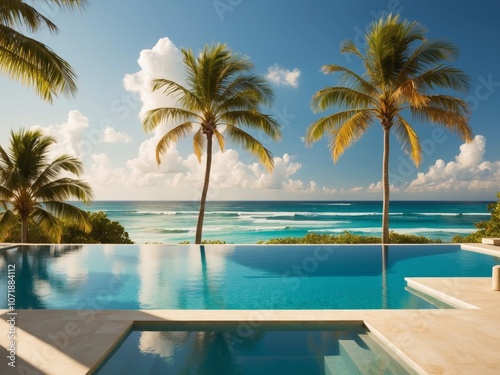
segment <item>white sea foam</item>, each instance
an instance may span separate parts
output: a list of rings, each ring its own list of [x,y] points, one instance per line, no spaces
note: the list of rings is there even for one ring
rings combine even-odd
[[[389,228],[393,231],[402,234],[414,234],[423,235],[423,233],[431,233],[438,234],[436,233],[450,234],[448,233],[465,234],[472,233],[474,229],[443,228],[442,228]],[[308,232],[341,233],[347,230],[347,231],[355,233],[381,233],[381,227],[370,227],[368,228],[339,228],[312,230],[308,230]]]
[[[490,216],[490,214],[488,213],[414,213],[414,215],[427,216],[462,216],[460,215],[467,216]]]
[[[283,219],[279,220],[267,219],[254,219],[253,222],[259,224],[267,224],[265,223],[274,224],[280,224],[297,227],[302,227],[319,226],[319,227],[335,225],[340,224],[349,224],[351,221],[327,220],[320,221],[308,220],[287,220]]]

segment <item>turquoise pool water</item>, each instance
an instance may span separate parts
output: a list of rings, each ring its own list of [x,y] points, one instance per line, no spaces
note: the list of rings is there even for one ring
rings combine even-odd
[[[190,325],[143,329],[136,326],[94,374],[99,375],[138,375],[161,374],[252,375],[336,375],[343,374],[354,375],[369,374],[402,375],[415,373],[396,361],[378,344],[365,327],[360,324],[328,325],[310,324],[292,325],[288,324],[274,325],[265,324],[254,330],[243,329],[237,325],[221,325],[205,324],[199,327],[194,327]]]
[[[461,250],[458,245],[394,245],[384,247],[380,245],[358,246],[354,245],[308,246],[211,245],[203,247],[192,245],[94,245],[72,246],[55,245],[51,246],[29,246],[0,250],[0,287],[7,291],[7,270],[9,265],[16,265],[16,308],[51,309],[336,309],[407,309],[436,307],[405,290],[404,277],[448,277],[455,276],[478,277],[490,276],[492,266],[500,263],[500,258]],[[7,292],[1,296],[0,308],[7,308]]]

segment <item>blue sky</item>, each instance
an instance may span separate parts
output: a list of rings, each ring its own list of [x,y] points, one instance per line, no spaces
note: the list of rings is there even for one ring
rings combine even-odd
[[[76,98],[59,98],[52,104],[44,103],[31,90],[8,78],[1,77],[3,131],[0,135],[1,144],[6,145],[9,129],[40,127],[58,140],[57,152],[73,153],[84,160],[86,172],[85,178],[92,184],[96,199],[170,199],[198,200],[203,168],[194,158],[190,141],[181,142],[169,151],[159,169],[154,162],[154,147],[160,134],[145,134],[141,128],[140,112],[153,106],[171,104],[167,98],[149,93],[149,79],[161,77],[183,80],[180,52],[181,47],[199,51],[206,43],[225,42],[233,51],[249,55],[258,73],[269,77],[275,91],[276,101],[269,111],[283,124],[283,139],[278,144],[259,137],[275,156],[275,172],[269,176],[251,156],[228,143],[226,153],[215,153],[210,199],[275,199],[330,200],[381,199],[382,130],[377,123],[334,164],[325,139],[306,149],[303,139],[307,126],[324,114],[313,114],[310,109],[311,96],[322,87],[336,84],[336,76],[321,74],[320,69],[323,64],[341,64],[361,73],[361,68],[355,58],[339,54],[340,43],[347,38],[362,44],[361,35],[369,23],[388,12],[399,13],[405,18],[419,21],[429,30],[428,37],[448,40],[459,46],[460,58],[452,64],[467,72],[472,80],[470,93],[463,95],[473,110],[470,121],[475,137],[474,142],[466,145],[456,136],[427,124],[413,123],[424,145],[424,160],[418,169],[413,167],[394,138],[391,153],[392,199],[494,200],[500,188],[500,121],[497,113],[500,103],[500,22],[500,2],[489,0],[474,3],[465,1],[393,0],[386,1],[280,0],[150,0],[141,2],[129,0],[90,1],[86,13],[67,13],[54,8],[44,8],[45,13],[61,28],[58,35],[40,34],[36,36],[72,64],[79,77],[79,91]]]

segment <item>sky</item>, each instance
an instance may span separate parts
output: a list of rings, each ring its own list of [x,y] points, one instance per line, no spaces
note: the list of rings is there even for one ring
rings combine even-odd
[[[472,79],[469,93],[454,93],[467,101],[472,109],[470,124],[474,134],[473,142],[466,144],[454,134],[428,124],[411,121],[422,142],[424,160],[416,169],[393,136],[390,163],[391,200],[495,200],[500,187],[500,117],[497,113],[500,103],[500,2],[493,0],[474,2],[462,0],[342,0],[105,0],[90,0],[86,11],[70,13],[42,3],[40,8],[61,30],[56,36],[43,31],[35,36],[70,63],[78,75],[78,94],[73,98],[59,97],[52,104],[42,101],[32,90],[5,76],[0,76],[2,127],[0,144],[6,148],[11,130],[22,128],[38,128],[57,139],[53,154],[69,153],[82,159],[85,167],[84,179],[92,185],[95,200],[198,200],[205,166],[194,157],[191,138],[170,147],[158,168],[155,159],[155,145],[171,124],[160,126],[155,133],[144,133],[140,119],[145,110],[176,103],[161,93],[151,93],[150,81],[156,77],[184,81],[181,51],[184,47],[198,53],[206,44],[225,43],[233,52],[247,55],[255,65],[255,73],[267,77],[277,97],[271,107],[262,109],[275,117],[282,126],[283,137],[280,142],[269,141],[263,134],[253,133],[274,155],[273,174],[268,174],[253,156],[228,142],[224,154],[215,148],[208,200],[381,200],[382,128],[377,123],[334,164],[325,138],[308,148],[304,142],[306,128],[317,119],[333,112],[313,113],[310,107],[312,95],[320,89],[337,84],[336,76],[323,74],[320,67],[326,64],[342,65],[362,74],[362,68],[354,56],[340,54],[340,45],[348,38],[363,47],[363,32],[371,22],[390,12],[425,25],[428,39],[444,39],[456,44],[461,54],[451,64],[465,71]]]

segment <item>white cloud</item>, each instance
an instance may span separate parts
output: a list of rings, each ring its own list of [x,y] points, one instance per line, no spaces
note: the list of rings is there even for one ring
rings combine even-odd
[[[47,127],[33,126],[32,129],[40,129],[45,134],[51,136],[56,140],[56,144],[53,145],[50,151],[51,156],[54,157],[63,154],[67,154],[81,158],[87,151],[89,141],[86,142],[84,135],[89,126],[89,122],[87,118],[77,110],[69,111],[66,122],[60,125],[51,125]]]
[[[405,190],[409,192],[463,191],[480,191],[497,190],[500,185],[500,161],[492,162],[483,160],[486,149],[486,140],[484,136],[477,135],[471,143],[466,143],[460,146],[460,153],[455,157],[455,161],[446,162],[440,159],[436,161],[434,165],[430,167],[427,173],[418,173],[417,178],[411,182]]]
[[[334,194],[338,193],[338,190],[336,188],[324,187],[326,186],[322,187],[322,192],[326,194]]]
[[[93,155],[89,178],[91,182],[101,186],[114,185],[134,187],[151,187],[182,188],[187,191],[201,189],[205,171],[206,155],[202,156],[201,164],[193,153],[183,158],[174,146],[164,155],[160,169],[156,164],[153,153],[147,153],[140,149],[138,157],[127,162],[126,167],[113,169],[108,156],[104,154]],[[307,184],[300,180],[296,180],[292,178],[301,168],[301,164],[293,161],[292,157],[285,153],[282,157],[274,157],[274,163],[275,167],[273,173],[268,173],[258,162],[247,164],[242,161],[238,152],[233,149],[228,149],[224,152],[218,151],[213,154],[211,171],[210,186],[212,198],[216,197],[224,189],[258,189],[282,189],[288,191],[303,193],[311,193],[317,190],[316,182],[311,181]],[[148,149],[152,148],[153,138],[141,144],[141,148]]]
[[[138,62],[141,70],[133,74],[126,74],[123,81],[126,90],[137,93],[143,103],[140,113],[140,119],[147,110],[176,104],[176,100],[165,95],[161,89],[152,93],[152,80],[160,78],[167,79],[184,84],[185,78],[183,70],[182,53],[169,38],[166,37],[159,40],[155,46],[151,49],[141,50]]]
[[[298,80],[300,76],[300,71],[297,67],[291,71],[289,69],[283,68],[276,64],[268,68],[268,72],[266,78],[273,83],[277,85],[291,86],[297,89],[298,85]]]
[[[383,189],[383,185],[381,181],[377,182],[379,183],[373,183],[368,186],[367,190],[370,192],[382,192]],[[392,184],[389,186],[390,192],[399,192],[401,189],[393,184]]]
[[[124,132],[116,131],[114,128],[108,127],[104,129],[103,134],[103,142],[106,143],[130,143],[132,142],[132,138]]]

